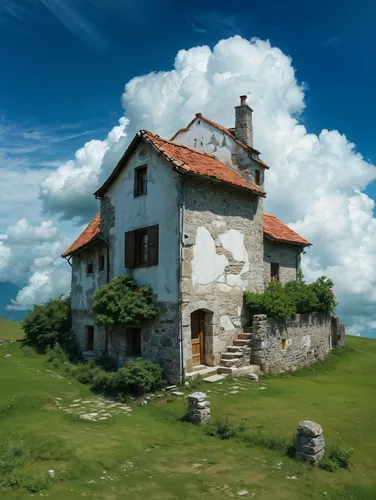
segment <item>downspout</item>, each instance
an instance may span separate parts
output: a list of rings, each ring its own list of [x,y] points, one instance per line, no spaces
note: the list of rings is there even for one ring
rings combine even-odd
[[[178,313],[179,319],[180,341],[180,352],[181,374],[182,383],[185,384],[185,370],[184,363],[183,340],[183,320],[182,313],[183,315],[182,306],[182,267],[183,251],[184,229],[185,205],[185,182],[182,178],[181,185],[181,194],[179,214],[179,244],[178,267]]]

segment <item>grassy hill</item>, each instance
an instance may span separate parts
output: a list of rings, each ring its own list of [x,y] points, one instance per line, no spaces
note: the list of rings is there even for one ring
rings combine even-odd
[[[278,434],[288,439],[293,435],[300,420],[311,419],[322,424],[327,447],[337,443],[354,448],[353,465],[349,470],[340,469],[334,473],[312,468],[289,458],[281,452],[250,446],[235,439],[223,440],[205,434],[205,427],[196,427],[184,420],[187,402],[184,397],[155,397],[155,403],[142,408],[137,400],[128,406],[112,406],[100,400],[85,386],[73,379],[62,377],[41,355],[25,356],[18,342],[0,346],[0,486],[0,496],[9,500],[27,498],[45,486],[50,497],[59,500],[84,498],[109,500],[150,498],[154,500],[254,498],[260,500],[310,500],[324,498],[332,500],[374,500],[376,496],[375,470],[376,466],[376,340],[349,338],[348,343],[352,350],[333,356],[317,366],[294,375],[262,378],[260,383],[228,378],[221,383],[200,385],[199,389],[210,395],[212,419],[227,417],[238,423],[244,418],[251,429],[261,428],[272,435]],[[101,421],[82,420],[76,416],[87,408],[103,416]],[[55,469],[55,477],[51,484],[46,483],[48,469]],[[241,497],[237,494],[245,489],[248,493]],[[184,389],[185,395],[197,389]]]
[[[24,333],[21,326],[21,322],[6,319],[0,317],[0,340],[18,340],[24,337]]]

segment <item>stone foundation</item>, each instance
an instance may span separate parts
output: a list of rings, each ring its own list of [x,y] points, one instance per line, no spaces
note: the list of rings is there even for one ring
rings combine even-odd
[[[294,320],[285,322],[280,320],[268,319],[266,315],[255,315],[253,319],[253,334],[251,344],[252,351],[251,358],[251,364],[259,365],[263,371],[281,372],[296,369],[313,363],[323,358],[337,345],[345,345],[345,333],[344,326],[340,324],[338,318],[322,315],[317,316],[303,315],[296,315]]]

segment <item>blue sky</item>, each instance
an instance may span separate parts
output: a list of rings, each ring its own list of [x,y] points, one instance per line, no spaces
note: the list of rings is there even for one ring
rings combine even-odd
[[[265,159],[272,162],[267,185],[269,207],[315,243],[306,258],[308,275],[313,280],[321,271],[333,276],[343,306],[342,312],[362,324],[363,331],[376,333],[376,271],[376,219],[372,219],[372,200],[376,200],[376,173],[371,164],[376,164],[376,144],[374,137],[376,59],[373,54],[376,43],[376,10],[370,1],[329,0],[248,2],[194,1],[178,5],[170,0],[2,0],[0,4],[0,173],[3,180],[3,195],[0,201],[0,280],[9,279],[24,287],[22,298],[28,303],[62,292],[69,281],[69,268],[57,268],[60,254],[98,208],[91,195],[101,175],[111,169],[133,133],[142,126],[167,136],[187,123],[195,112],[202,112],[228,126],[232,126],[234,98],[215,81],[216,67],[221,77],[233,71],[233,87],[244,93],[242,85],[259,77],[261,88],[254,88],[256,131]],[[200,58],[207,60],[210,51],[211,65],[202,82],[197,76],[197,90],[181,68],[200,70]],[[229,40],[237,34],[249,41],[254,37],[270,41],[271,49],[263,45],[246,46],[238,40]],[[118,126],[115,142],[105,138],[124,114],[131,124]],[[127,91],[121,99],[125,84],[135,77],[141,77],[139,88]],[[215,94],[204,102],[200,98],[200,88],[212,88]],[[299,139],[300,130],[289,120],[296,117],[306,128],[304,139]],[[285,182],[284,168],[296,184],[294,194]],[[187,58],[174,70],[175,58],[183,48]],[[84,147],[78,159],[58,169]],[[282,136],[291,146],[284,148],[278,141]],[[174,72],[179,74],[180,87],[174,85]],[[253,57],[247,74],[248,57],[252,51]],[[310,198],[310,184],[318,199]],[[219,50],[219,40],[227,40]],[[356,145],[352,151],[347,141]],[[365,164],[356,151],[370,164]],[[325,191],[320,191],[321,178]],[[194,49],[208,45],[210,49]]]

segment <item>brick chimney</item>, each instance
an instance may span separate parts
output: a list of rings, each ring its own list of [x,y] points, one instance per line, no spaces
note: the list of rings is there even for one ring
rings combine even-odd
[[[246,103],[248,96],[244,95],[240,97],[240,105],[235,107],[235,136],[238,140],[247,145],[253,147],[253,135],[252,118],[252,114],[253,110]]]

